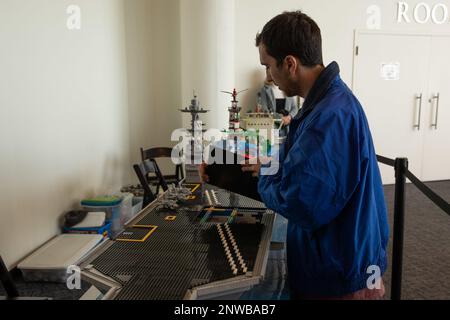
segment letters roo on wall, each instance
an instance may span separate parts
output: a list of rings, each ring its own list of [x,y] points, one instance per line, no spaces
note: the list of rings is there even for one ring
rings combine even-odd
[[[411,11],[408,2],[398,2],[397,7],[397,23],[411,23],[412,19],[416,22],[420,24],[425,24],[431,21],[435,24],[443,24],[449,21],[449,9],[445,4],[441,3],[436,4],[432,6],[424,2],[418,3]]]

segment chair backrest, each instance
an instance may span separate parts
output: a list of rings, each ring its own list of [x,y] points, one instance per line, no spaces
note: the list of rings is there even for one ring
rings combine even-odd
[[[147,179],[147,174],[151,173],[155,174],[164,190],[168,190],[167,184],[159,169],[154,161],[149,160],[145,160],[143,163],[134,165],[133,167],[135,171],[141,185],[144,190],[144,201],[143,206],[145,207],[149,204],[156,199],[154,194],[151,189]]]
[[[171,158],[172,152],[172,148],[163,147],[159,147],[157,148],[153,148],[145,150],[142,147],[141,150],[142,161],[153,159],[162,158]]]
[[[17,298],[19,297],[19,293],[9,272],[1,256],[0,257],[0,281],[2,284],[5,290],[8,299],[12,299]]]
[[[172,158],[172,154],[173,148],[163,147],[156,147],[158,148],[153,148],[144,150],[143,148],[139,149],[141,150],[141,155],[142,161],[149,160],[154,161],[155,164],[158,170],[161,172],[161,171],[157,163],[156,164],[156,159],[161,158]],[[184,179],[184,175],[183,168],[181,164],[177,165],[176,166],[176,170],[175,175],[178,181],[180,181]]]

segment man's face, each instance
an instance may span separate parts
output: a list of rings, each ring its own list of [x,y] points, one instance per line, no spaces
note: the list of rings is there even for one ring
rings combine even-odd
[[[274,82],[270,73],[268,69],[266,67],[266,77],[265,82],[268,84],[272,84]]]
[[[267,77],[268,81],[270,79],[278,86],[280,90],[284,92],[289,96],[288,74],[283,61],[283,64],[278,68],[276,59],[269,55],[266,50],[264,44],[259,45],[260,60],[262,65],[266,67]]]

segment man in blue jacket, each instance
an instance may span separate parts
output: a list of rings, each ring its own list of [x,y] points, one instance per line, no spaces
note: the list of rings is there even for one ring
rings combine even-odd
[[[385,202],[380,174],[372,139],[367,120],[361,105],[339,76],[339,66],[334,62],[324,68],[322,57],[322,43],[320,29],[312,19],[301,12],[285,12],[271,20],[257,37],[256,44],[259,48],[261,64],[265,66],[277,85],[289,96],[298,95],[306,99],[302,109],[292,121],[287,142],[280,148],[280,166],[278,172],[272,175],[263,175],[261,170],[258,190],[266,206],[288,219],[287,248],[288,272],[291,294],[294,299],[381,299],[385,293],[382,278],[387,266],[387,247],[389,232]],[[244,171],[259,171],[261,166],[243,166]]]

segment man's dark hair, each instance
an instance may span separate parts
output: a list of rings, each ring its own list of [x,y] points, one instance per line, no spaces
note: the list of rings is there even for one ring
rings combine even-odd
[[[276,59],[279,67],[282,63],[286,56],[291,55],[299,58],[302,64],[309,67],[323,64],[322,49],[322,40],[320,28],[310,17],[300,11],[285,12],[275,17],[265,25],[262,32],[257,35],[256,40],[256,46],[258,47],[263,43],[268,54]]]

